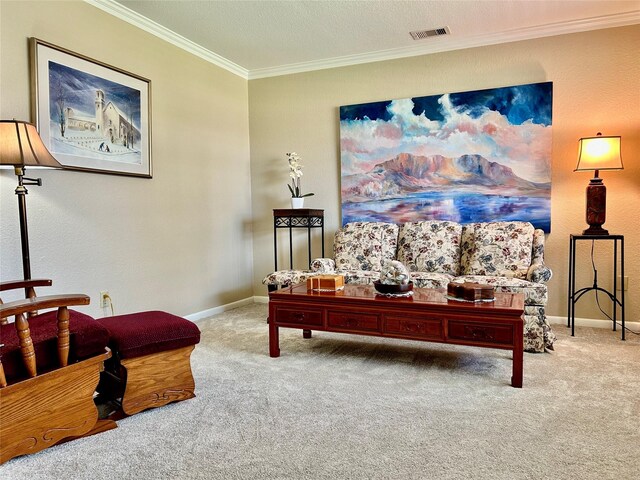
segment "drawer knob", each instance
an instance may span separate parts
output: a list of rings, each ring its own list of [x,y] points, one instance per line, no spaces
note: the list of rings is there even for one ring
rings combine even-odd
[[[421,324],[412,322],[402,322],[402,326],[405,332],[406,331],[412,333],[422,333],[423,329]]]
[[[346,318],[344,321],[344,326],[351,327],[357,327],[359,323],[357,318]]]
[[[493,333],[487,329],[483,327],[479,327],[465,326],[465,334],[475,339],[488,340],[495,340]]]

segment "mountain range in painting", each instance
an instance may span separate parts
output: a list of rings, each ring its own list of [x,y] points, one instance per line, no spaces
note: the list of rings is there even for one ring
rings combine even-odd
[[[343,202],[359,202],[399,197],[422,192],[442,192],[452,189],[459,191],[469,190],[479,193],[498,195],[544,196],[549,195],[551,183],[537,183],[526,180],[516,175],[512,169],[499,163],[490,161],[480,155],[466,154],[456,158],[448,158],[441,155],[423,156],[402,153],[391,159],[377,164],[369,172],[349,175],[342,177],[342,194]]]

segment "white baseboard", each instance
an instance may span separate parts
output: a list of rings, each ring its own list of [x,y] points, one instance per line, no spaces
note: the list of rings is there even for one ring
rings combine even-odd
[[[193,322],[197,322],[201,320],[223,312],[237,308],[255,303],[254,298],[256,297],[251,297],[227,304],[191,314],[183,317]]]
[[[254,303],[268,303],[269,299],[269,297],[267,296],[254,296],[253,299],[254,299]]]
[[[574,325],[582,327],[606,328],[611,329],[612,327],[612,321],[603,319],[577,318],[576,316]],[[547,319],[550,324],[560,324],[567,325],[567,317],[561,316],[549,316],[548,314]],[[640,322],[635,322],[625,321],[625,327],[626,327],[635,331],[640,331]],[[620,329],[620,319],[617,319],[618,324],[617,328]]]

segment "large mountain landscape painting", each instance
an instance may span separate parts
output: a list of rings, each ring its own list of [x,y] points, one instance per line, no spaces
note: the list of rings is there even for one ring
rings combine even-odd
[[[345,106],[340,107],[342,223],[355,221],[382,221],[400,224],[409,221],[432,220],[449,220],[461,223],[516,220],[529,221],[537,228],[550,232],[552,82],[541,83]]]

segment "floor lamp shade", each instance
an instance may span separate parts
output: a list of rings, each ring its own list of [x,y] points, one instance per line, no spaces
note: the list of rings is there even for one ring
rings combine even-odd
[[[586,189],[586,221],[590,228],[583,231],[583,235],[608,235],[608,231],[602,227],[606,219],[606,189],[599,175],[599,170],[619,170],[623,169],[620,146],[621,142],[621,136],[603,136],[599,133],[594,137],[586,137],[579,140],[578,162],[575,171],[595,171],[594,175]]]
[[[26,206],[26,196],[27,192],[26,185],[41,185],[41,179],[25,178],[25,167],[39,167],[62,168],[61,164],[51,155],[42,141],[34,125],[28,122],[12,120],[0,120],[0,166],[13,166],[15,173],[18,178],[18,185],[14,193],[18,196],[22,254],[23,272],[25,280],[31,278]]]
[[[36,166],[43,167],[62,168],[62,166],[49,152],[42,141],[34,125],[26,122],[13,120],[0,120],[0,165],[11,165],[15,167]]]

